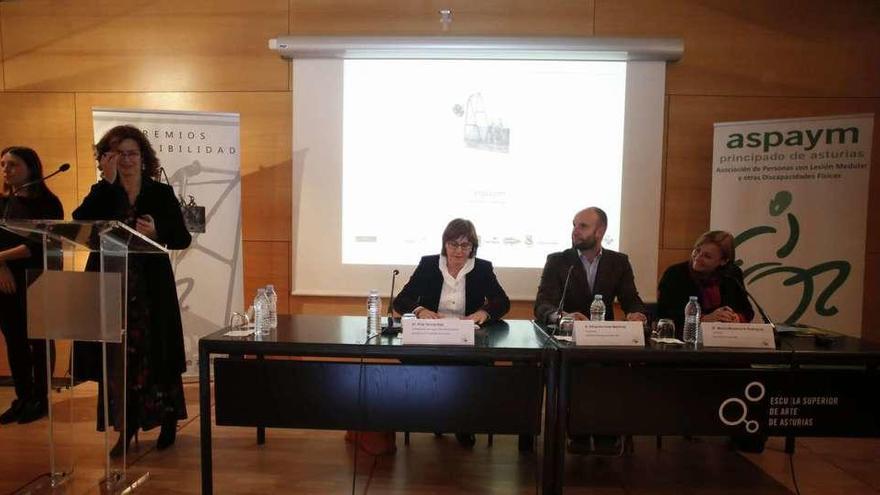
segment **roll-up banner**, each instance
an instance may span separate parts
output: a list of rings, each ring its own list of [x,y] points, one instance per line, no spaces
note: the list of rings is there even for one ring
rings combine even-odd
[[[735,237],[736,257],[744,273],[746,286],[775,323],[798,323],[857,336],[861,334],[868,195],[874,114],[776,120],[715,123],[711,212],[711,228],[730,231]]]
[[[170,183],[179,199],[187,226],[193,237],[192,245],[186,250],[171,252],[182,316],[187,364],[187,375],[196,375],[198,371],[198,338],[222,328],[231,311],[243,311],[243,280],[241,230],[241,195],[239,115],[234,113],[108,109],[93,109],[95,143],[108,130],[115,126],[126,124],[139,128],[151,142]]]

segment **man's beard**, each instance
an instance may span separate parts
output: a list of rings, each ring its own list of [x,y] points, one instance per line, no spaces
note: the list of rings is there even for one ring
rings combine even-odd
[[[595,236],[591,236],[582,240],[578,243],[574,244],[573,247],[582,251],[589,250],[593,249],[597,244]]]

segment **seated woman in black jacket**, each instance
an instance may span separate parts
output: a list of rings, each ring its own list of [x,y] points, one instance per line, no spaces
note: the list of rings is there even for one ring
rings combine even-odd
[[[724,231],[709,231],[700,236],[695,243],[690,260],[671,266],[664,272],[658,287],[658,297],[657,318],[666,318],[674,320],[676,327],[676,336],[680,339],[683,330],[684,310],[690,296],[697,296],[701,307],[701,320],[705,322],[750,322],[754,316],[754,312],[749,302],[744,288],[742,271],[734,265],[735,255],[732,235]]]
[[[454,219],[446,227],[442,236],[441,255],[423,256],[411,278],[393,301],[394,310],[400,314],[413,313],[419,318],[433,319],[442,318],[467,318],[480,325],[491,320],[501,319],[510,309],[510,300],[496,278],[491,263],[475,257],[479,242],[472,222],[464,219]],[[460,444],[471,448],[475,442],[475,435],[468,433],[457,433],[456,437]]]
[[[453,219],[443,232],[441,254],[423,257],[410,279],[394,300],[393,307],[400,314],[413,313],[419,318],[435,318],[451,317],[472,319],[477,324],[504,317],[510,307],[510,300],[496,278],[491,263],[475,257],[478,246],[478,239],[473,225],[469,220]]]
[[[734,263],[735,253],[732,235],[725,231],[709,231],[700,236],[695,243],[690,260],[669,267],[665,272],[658,286],[658,300],[657,317],[673,319],[676,325],[676,337],[682,339],[684,310],[690,296],[697,296],[701,307],[701,322],[749,322],[755,317],[744,286],[742,271]],[[740,434],[732,437],[732,442],[737,449],[749,452],[763,452],[767,435]]]

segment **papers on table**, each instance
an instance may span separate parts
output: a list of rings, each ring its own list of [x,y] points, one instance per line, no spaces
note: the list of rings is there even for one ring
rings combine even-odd
[[[775,341],[772,326],[767,324],[734,323],[704,322],[701,325],[703,336],[703,347],[751,348],[775,349]]]
[[[224,336],[235,337],[244,337],[252,335],[255,331],[251,328],[252,329],[240,330],[231,330],[225,333],[224,332]]]
[[[441,345],[474,345],[475,326],[474,321],[450,318],[442,319],[408,319],[403,321],[402,342],[406,345],[414,344]]]
[[[639,346],[644,347],[644,330],[643,323],[639,321],[574,321],[574,343],[579,346]]]

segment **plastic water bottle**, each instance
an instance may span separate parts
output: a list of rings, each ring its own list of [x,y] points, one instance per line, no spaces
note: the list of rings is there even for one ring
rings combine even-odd
[[[605,317],[606,308],[603,300],[603,296],[599,294],[594,296],[594,299],[590,307],[590,321],[604,321]]]
[[[367,301],[367,336],[375,335],[381,332],[381,319],[380,315],[381,299],[377,290],[373,289],[369,293]]]
[[[701,339],[700,332],[701,309],[698,300],[697,296],[690,296],[689,301],[684,310],[685,320],[684,318],[683,339],[687,344],[697,345]]]
[[[256,336],[268,333],[269,329],[268,322],[269,301],[266,295],[265,288],[259,288],[253,304],[254,308],[254,328]]]
[[[266,286],[265,292],[268,300],[268,310],[267,314],[268,328],[276,329],[278,324],[277,317],[277,294],[272,283]]]

